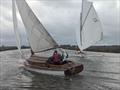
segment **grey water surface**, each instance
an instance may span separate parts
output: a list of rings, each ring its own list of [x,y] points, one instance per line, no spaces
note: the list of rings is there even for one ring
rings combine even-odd
[[[39,74],[35,73],[31,73],[27,71],[26,71],[22,68],[23,66],[24,59],[21,59],[19,52],[16,50],[11,50],[9,51],[4,51],[0,52],[0,90],[120,90],[120,54],[108,53],[89,52],[86,52],[86,54],[85,58],[81,58],[78,56],[71,57],[75,62],[82,63],[84,66],[84,71],[77,75],[70,78],[72,79],[66,80],[64,76],[50,75]],[[23,50],[23,52],[26,58],[28,58],[30,54],[29,55],[29,50]],[[71,53],[73,52],[71,51],[67,51]]]

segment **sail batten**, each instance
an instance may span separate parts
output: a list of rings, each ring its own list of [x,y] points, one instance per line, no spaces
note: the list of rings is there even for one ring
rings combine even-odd
[[[24,0],[16,0],[16,3],[20,14],[23,22],[26,29],[26,30],[28,37],[31,48],[33,52],[36,52],[49,49],[49,48],[53,48],[57,46],[57,44],[51,36],[47,31],[45,28],[38,19],[31,9],[28,5],[26,1]]]

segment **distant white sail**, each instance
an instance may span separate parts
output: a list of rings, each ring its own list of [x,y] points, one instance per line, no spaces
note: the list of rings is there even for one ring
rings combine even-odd
[[[16,0],[16,3],[20,14],[23,22],[26,29],[26,33],[27,32],[30,45],[33,51],[33,52],[37,52],[52,48],[55,48],[53,47],[57,46],[57,44],[46,30],[35,15],[28,5],[25,0]]]
[[[13,23],[15,35],[16,37],[16,41],[17,47],[21,55],[22,55],[21,48],[20,38],[18,30],[18,23],[16,15],[16,9],[15,2],[16,1],[12,0],[12,5],[13,17]]]
[[[102,30],[101,23],[96,12],[94,7],[92,3],[87,1],[88,0],[83,0],[82,7],[81,22],[82,22],[81,25],[82,23],[80,30],[77,30],[77,42],[80,49],[81,50],[85,49],[96,43],[97,41],[101,40],[102,36],[103,36],[102,33],[103,35]]]

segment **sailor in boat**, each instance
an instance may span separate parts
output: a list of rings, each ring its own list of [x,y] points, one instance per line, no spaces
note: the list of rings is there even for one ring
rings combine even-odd
[[[54,65],[55,64],[61,64],[62,60],[63,60],[61,54],[56,51],[58,50],[55,50],[52,57]]]
[[[55,50],[52,56],[48,59],[47,63],[58,65],[64,64],[67,63],[67,60],[64,59],[68,58],[68,53],[66,57],[65,57],[63,52],[61,56],[60,52],[59,54],[57,50]]]

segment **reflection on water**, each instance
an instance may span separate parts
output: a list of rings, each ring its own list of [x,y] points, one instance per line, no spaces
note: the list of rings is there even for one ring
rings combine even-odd
[[[85,68],[83,72],[78,75],[73,77],[69,80],[66,80],[64,76],[48,75],[41,74],[31,73],[27,71],[23,70],[22,66],[24,61],[24,59],[21,59],[19,53],[15,50],[12,51],[8,51],[0,52],[0,90],[51,90],[49,89],[54,90],[120,90],[120,54],[106,53],[100,53],[86,52],[86,57],[84,58],[79,58],[78,56],[74,57],[72,57],[74,61],[78,62],[79,63],[83,63]],[[26,57],[29,57],[29,50],[25,50],[23,51]],[[70,50],[69,52],[71,52]]]

